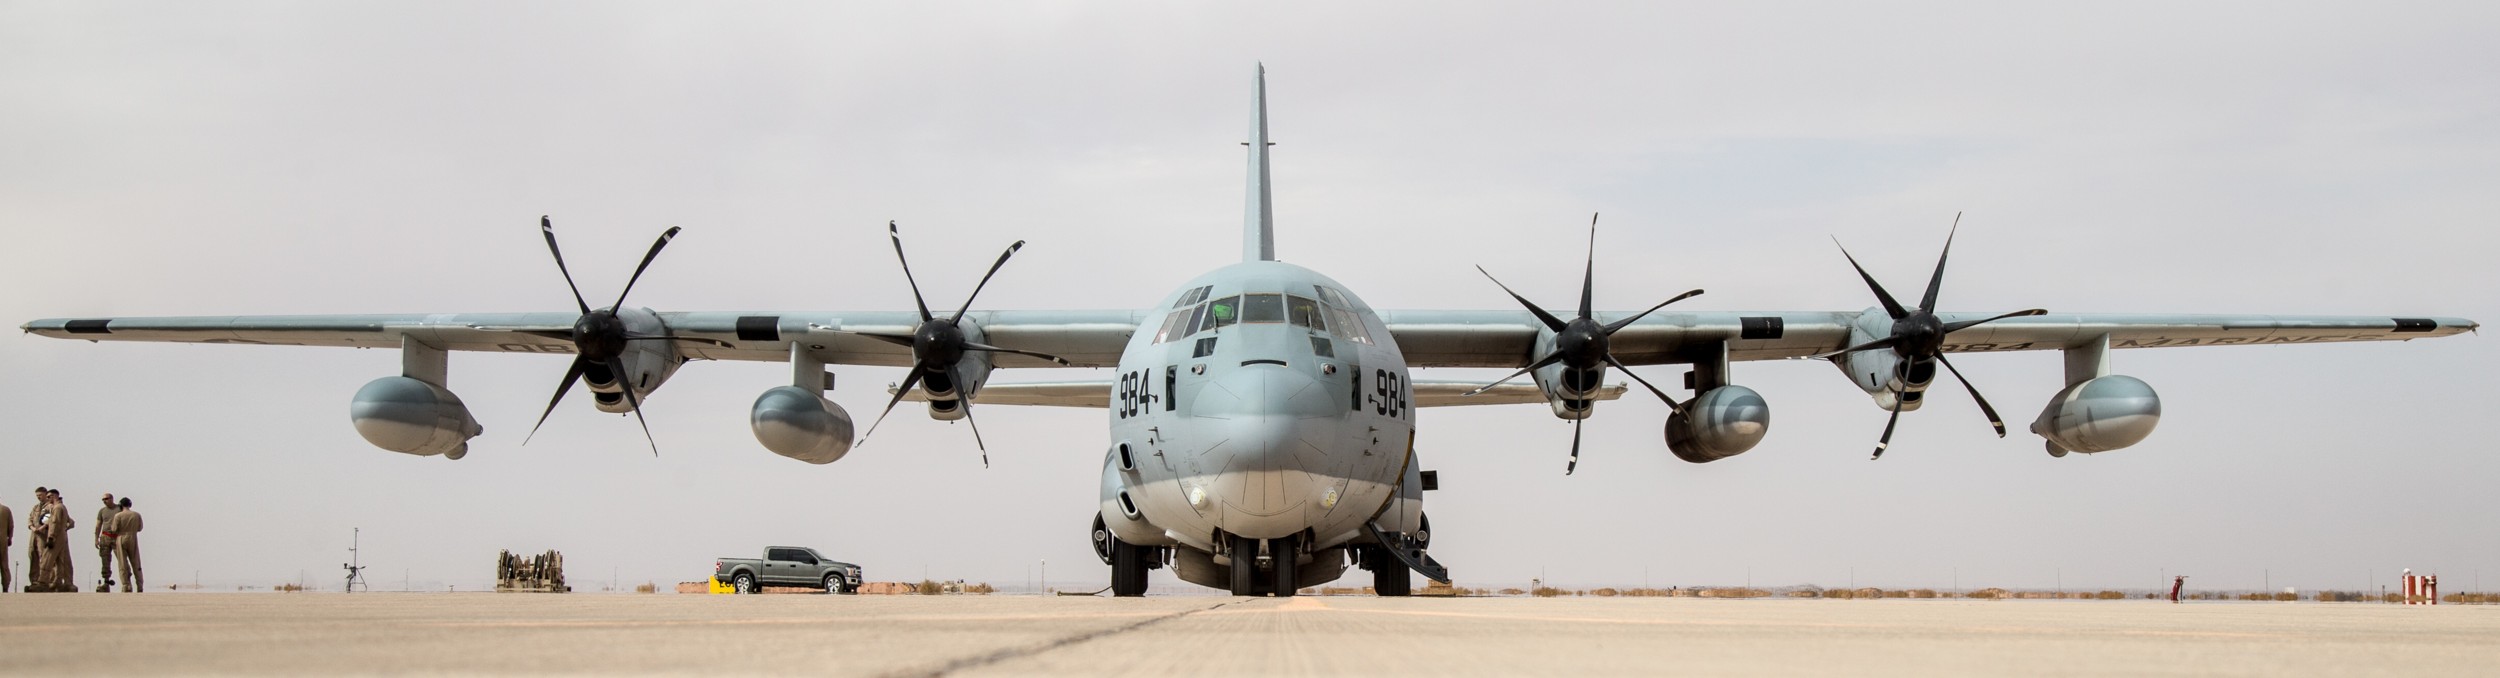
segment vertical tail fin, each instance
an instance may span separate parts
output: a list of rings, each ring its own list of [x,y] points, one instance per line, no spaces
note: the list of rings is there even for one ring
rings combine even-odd
[[[1244,230],[1244,261],[1274,261],[1275,257],[1272,217],[1272,201],[1269,186],[1269,146],[1266,119],[1264,68],[1263,63],[1258,66],[1255,79],[1254,106],[1249,132],[1248,176]]]

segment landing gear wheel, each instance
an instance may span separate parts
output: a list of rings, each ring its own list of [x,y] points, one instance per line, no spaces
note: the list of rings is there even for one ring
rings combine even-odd
[[[1384,546],[1368,546],[1363,556],[1365,568],[1372,571],[1374,579],[1374,592],[1381,597],[1406,597],[1412,594],[1412,571],[1388,553]]]
[[[1271,590],[1276,597],[1293,597],[1298,591],[1296,575],[1298,550],[1297,546],[1299,536],[1274,539],[1270,541],[1270,551],[1272,556],[1271,577]]]
[[[1125,543],[1115,539],[1112,543],[1112,592],[1115,597],[1142,597],[1148,588],[1148,571],[1152,564],[1150,557],[1153,553],[1149,547]]]
[[[1231,553],[1230,592],[1237,596],[1259,596],[1256,558],[1257,554],[1257,541],[1248,537],[1233,536],[1229,537]]]
[[[731,583],[734,592],[744,594],[755,594],[760,593],[760,587],[752,574],[742,573],[734,576]]]

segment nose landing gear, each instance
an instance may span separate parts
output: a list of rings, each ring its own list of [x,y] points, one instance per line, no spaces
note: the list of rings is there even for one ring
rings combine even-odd
[[[1228,537],[1231,565],[1230,590],[1233,595],[1292,597],[1298,592],[1296,562],[1299,552],[1299,535],[1262,541],[1238,535]]]

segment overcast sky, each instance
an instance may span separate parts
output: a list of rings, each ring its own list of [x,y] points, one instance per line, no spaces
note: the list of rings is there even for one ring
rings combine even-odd
[[[911,301],[881,231],[898,219],[933,304],[955,304],[1003,245],[1030,241],[981,299],[987,309],[1145,307],[1195,274],[1239,259],[1243,137],[1253,62],[1269,68],[1279,257],[1336,277],[1379,308],[1513,308],[1476,263],[1548,306],[1572,303],[1588,213],[1600,210],[1597,305],[1629,310],[1701,286],[1684,310],[1856,310],[1874,303],[1830,241],[1835,235],[1895,291],[1919,287],[1956,211],[1966,211],[1942,305],[1956,311],[2311,313],[2499,318],[2500,4],[1965,5],[897,3],[854,5],[0,3],[0,317],[552,311],[571,307],[534,224],[552,214],[586,295],[612,294],[659,230],[686,229],[638,286],[634,303],[662,310],[903,310]],[[2473,335],[2412,343],[2124,351],[2113,366],[2158,388],[2168,415],[2151,439],[2124,451],[2052,460],[2023,428],[2063,382],[2055,353],[1974,355],[1959,362],[2016,429],[2000,441],[1957,387],[1904,418],[1890,455],[1865,459],[1885,414],[1827,364],[1743,363],[1734,374],[1774,404],[1774,433],[1750,454],[1703,466],[1674,460],[1662,441],[1663,406],[1644,396],[1601,405],[1577,476],[1561,475],[1571,427],[1538,405],[1422,412],[1419,451],[1444,488],[1428,496],[1437,556],[1467,585],[1775,584],[2151,588],[2180,573],[2200,587],[2361,588],[2407,566],[2500,586],[2500,460],[2489,437],[2496,345]],[[798,543],[865,565],[871,579],[962,578],[1021,588],[1041,570],[1067,588],[1108,582],[1086,541],[1106,434],[1102,410],[984,409],[992,468],[981,468],[968,430],[900,410],[871,445],[817,467],[764,451],[745,424],[755,395],[788,379],[781,364],[692,363],[646,403],[658,459],[632,423],[571,398],[529,447],[519,443],[566,366],[548,357],[459,354],[450,381],[487,430],[464,461],[402,456],[364,444],[345,417],[356,388],[400,369],[396,351],[71,342],[23,335],[0,345],[0,502],[24,511],[34,485],[64,487],[84,524],[101,491],[129,494],[147,514],[150,579],[224,586],[334,580],[356,526],[379,588],[488,585],[495,551],[564,550],[577,585],[700,580],[718,558]],[[900,369],[841,367],[836,402],[871,418]],[[1201,591],[1157,572],[1156,592]]]

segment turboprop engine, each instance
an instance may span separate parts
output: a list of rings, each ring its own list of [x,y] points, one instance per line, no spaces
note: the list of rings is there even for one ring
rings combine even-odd
[[[2063,457],[2068,452],[2094,453],[2122,449],[2142,441],[2154,430],[2161,413],[2159,397],[2147,383],[2131,376],[2109,374],[2067,387],[2052,398],[2030,430],[2046,439],[2046,449],[2052,456]]]
[[[1665,434],[1670,449],[1678,458],[1691,463],[1705,463],[1742,454],[1757,445],[1767,434],[1770,418],[1767,402],[1757,392],[1743,386],[1727,385],[1710,390],[1671,414],[1666,425]]]
[[[464,457],[467,451],[466,441],[482,433],[482,429],[456,395],[436,385],[405,376],[391,376],[374,380],[360,389],[351,402],[351,419],[360,435],[371,444],[386,450],[421,456],[441,456],[456,460]]]
[[[854,422],[844,409],[817,393],[793,386],[782,386],[765,391],[754,404],[751,414],[751,426],[755,436],[762,445],[776,454],[814,464],[828,464],[845,456],[853,444]]]

